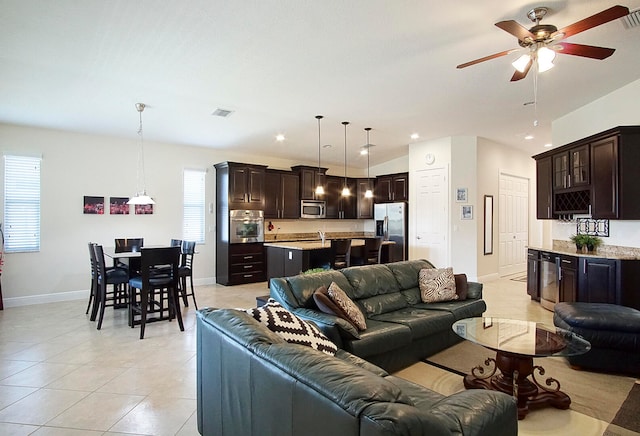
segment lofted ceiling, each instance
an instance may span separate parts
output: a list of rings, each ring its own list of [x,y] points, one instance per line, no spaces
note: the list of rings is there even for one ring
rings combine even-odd
[[[250,153],[258,156],[267,155],[312,164],[317,162],[318,135],[315,115],[322,114],[322,143],[333,147],[322,149],[323,166],[342,166],[344,157],[344,132],[341,121],[348,121],[348,166],[366,168],[366,159],[357,153],[366,140],[364,127],[371,127],[372,165],[407,154],[409,143],[451,136],[477,136],[539,154],[551,139],[551,121],[640,78],[640,28],[626,28],[619,19],[570,37],[569,42],[616,48],[614,55],[602,61],[565,55],[557,56],[554,69],[538,75],[537,105],[526,104],[534,100],[534,73],[519,82],[510,82],[516,53],[462,69],[455,65],[518,46],[516,38],[493,25],[499,21],[513,19],[529,29],[528,11],[537,6],[548,6],[549,12],[542,22],[561,28],[615,5],[603,0],[568,0],[540,2],[487,0],[468,2],[362,0],[202,0],[157,2],[149,0],[0,0],[0,122],[135,138],[138,125],[137,101],[148,105],[143,115],[145,140],[185,144]],[[233,111],[227,119],[211,115],[216,108]],[[640,0],[619,3],[633,11],[640,8]],[[276,134],[285,134],[285,141],[275,141]],[[419,133],[420,139],[410,139],[411,133]]]

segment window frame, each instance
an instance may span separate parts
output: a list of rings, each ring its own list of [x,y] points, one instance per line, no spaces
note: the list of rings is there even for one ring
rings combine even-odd
[[[186,168],[183,171],[183,217],[182,232],[184,240],[194,241],[198,244],[205,244],[206,234],[206,169]]]

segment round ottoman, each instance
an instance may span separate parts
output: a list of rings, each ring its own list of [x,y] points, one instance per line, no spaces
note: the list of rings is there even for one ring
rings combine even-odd
[[[567,357],[571,365],[584,369],[590,369],[598,371],[621,373],[636,376],[640,375],[640,311],[628,307],[602,303],[582,303],[578,302],[570,303],[561,302],[556,304],[554,308],[554,322],[555,326],[572,332],[581,336],[591,343],[591,350],[585,354]]]

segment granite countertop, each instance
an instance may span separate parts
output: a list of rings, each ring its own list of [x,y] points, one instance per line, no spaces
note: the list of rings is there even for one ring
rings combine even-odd
[[[324,244],[319,239],[314,241],[289,241],[267,242],[263,243],[265,247],[274,247],[295,250],[314,250],[330,248],[331,244],[330,240],[325,240]],[[364,239],[352,239],[352,247],[364,246]],[[392,241],[383,241],[383,245],[396,244]]]
[[[640,249],[631,247],[624,247],[605,245],[598,247],[595,251],[591,252],[586,251],[582,252],[577,251],[574,244],[570,241],[554,240],[552,246],[545,245],[543,246],[527,246],[528,249],[551,252],[557,254],[589,258],[600,258],[616,260],[636,260],[640,259]]]

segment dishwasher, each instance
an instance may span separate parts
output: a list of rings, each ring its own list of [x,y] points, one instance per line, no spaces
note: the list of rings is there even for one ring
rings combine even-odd
[[[560,263],[560,257],[554,253],[544,252],[540,252],[540,305],[546,309],[553,311],[555,305],[558,301],[559,297]]]

